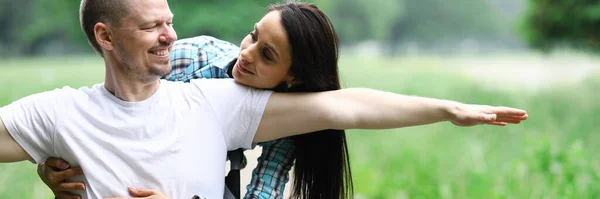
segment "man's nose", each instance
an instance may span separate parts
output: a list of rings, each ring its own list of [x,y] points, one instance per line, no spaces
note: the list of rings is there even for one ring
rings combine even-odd
[[[161,34],[159,37],[159,42],[163,43],[167,43],[170,44],[177,40],[177,35],[175,31],[171,25],[166,24],[163,26],[165,26],[162,30]]]

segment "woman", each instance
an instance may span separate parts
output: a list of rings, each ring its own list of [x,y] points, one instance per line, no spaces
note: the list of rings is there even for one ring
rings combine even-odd
[[[314,92],[340,89],[339,77],[337,65],[338,57],[338,38],[333,26],[325,14],[313,4],[291,2],[277,5],[270,6],[269,11],[244,40],[241,45],[242,51],[241,55],[233,69],[233,77],[242,84],[271,88],[280,92]],[[325,130],[324,133],[312,133],[293,137],[296,149],[294,154],[295,162],[293,190],[292,198],[347,198],[352,196],[352,182],[345,135],[344,130]],[[255,70],[249,71],[244,67],[244,62],[253,62]],[[284,49],[269,48],[269,42]],[[284,46],[289,46],[288,51]]]
[[[340,89],[339,76],[337,69],[338,51],[338,39],[334,29],[326,15],[312,4],[290,2],[272,6],[262,20],[255,25],[254,29],[242,42],[239,58],[231,62],[227,71],[237,82],[254,87],[270,89],[280,92],[308,92],[332,90]],[[352,198],[352,183],[344,130],[325,130],[327,133],[314,133],[301,135],[291,138],[296,149],[293,155],[296,161],[293,193],[292,198]],[[139,189],[130,191],[135,195],[142,197],[151,195],[160,196],[159,192]],[[516,123],[525,118],[511,118],[489,123],[504,126],[505,122]],[[247,195],[247,197],[258,197],[255,195]]]

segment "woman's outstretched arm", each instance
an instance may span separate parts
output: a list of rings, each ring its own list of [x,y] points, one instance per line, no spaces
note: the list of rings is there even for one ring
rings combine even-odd
[[[254,140],[256,142],[260,142],[327,129],[390,129],[435,123],[445,121],[449,121],[459,126],[471,126],[481,124],[487,124],[503,126],[509,123],[517,124],[528,117],[526,111],[507,107],[480,105],[465,104],[453,101],[414,96],[410,96],[363,88],[352,88],[333,91],[310,93],[273,93],[268,101]]]

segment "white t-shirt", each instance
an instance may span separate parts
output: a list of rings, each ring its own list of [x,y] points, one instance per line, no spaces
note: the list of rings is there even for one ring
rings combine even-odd
[[[35,161],[39,162],[49,157],[59,157],[84,170],[85,176],[70,180],[83,181],[87,185],[85,192],[77,192],[85,198],[98,198],[118,196],[129,196],[127,186],[159,189],[172,199],[189,198],[196,194],[211,199],[223,197],[226,151],[241,148],[250,148],[267,102],[272,92],[254,89],[239,85],[231,79],[193,80],[189,83],[162,81],[159,89],[153,96],[143,102],[125,102],[110,94],[101,83],[89,88],[85,87],[77,90],[67,87],[33,95],[26,97],[0,109],[0,116],[11,135]]]

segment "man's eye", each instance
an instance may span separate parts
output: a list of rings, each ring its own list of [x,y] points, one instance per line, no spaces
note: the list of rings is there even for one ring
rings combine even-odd
[[[156,24],[154,24],[150,25],[144,26],[140,29],[144,30],[148,30],[152,29],[156,27]]]

